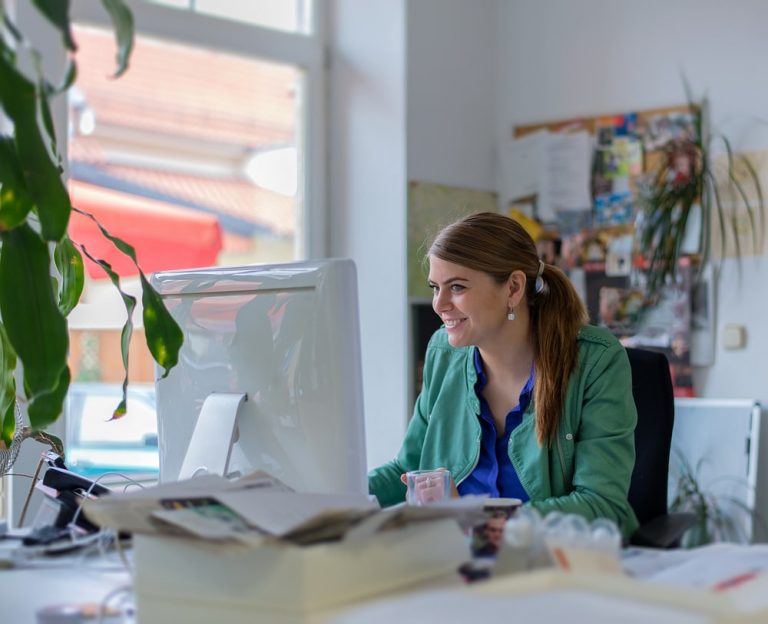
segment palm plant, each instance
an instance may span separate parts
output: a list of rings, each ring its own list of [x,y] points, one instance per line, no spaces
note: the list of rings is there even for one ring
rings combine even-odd
[[[73,207],[62,177],[62,159],[58,152],[49,104],[51,98],[66,91],[76,80],[75,44],[70,27],[69,0],[31,0],[39,12],[55,27],[67,52],[67,66],[55,82],[44,75],[40,55],[12,22],[0,1],[1,32],[0,43],[0,106],[13,127],[10,134],[0,134],[0,427],[0,451],[19,444],[25,437],[35,436],[51,443],[52,439],[40,432],[58,418],[71,380],[67,361],[69,345],[67,316],[81,298],[84,284],[83,254],[99,264],[119,291],[128,315],[120,339],[125,372],[122,400],[114,411],[114,418],[125,414],[129,343],[133,330],[132,313],[138,301],[120,288],[120,279],[107,262],[92,256],[84,246],[69,238],[67,228]],[[143,320],[149,352],[166,374],[176,364],[183,334],[144,275],[139,269],[142,292]],[[117,41],[117,78],[127,69],[133,43],[133,17],[122,0],[100,0],[111,18]],[[136,263],[134,248],[100,228],[103,235]],[[30,426],[19,431],[17,401],[26,403]],[[23,370],[22,385],[17,389],[17,369]]]
[[[746,156],[735,154],[728,139],[724,135],[709,132],[706,124],[707,100],[695,105],[690,89],[686,83],[693,132],[687,136],[671,139],[660,148],[656,165],[640,188],[639,197],[642,215],[637,233],[637,241],[645,261],[644,270],[646,280],[648,301],[654,303],[665,285],[674,281],[677,274],[686,230],[700,208],[700,228],[696,253],[699,257],[699,267],[704,267],[710,259],[712,235],[718,233],[721,249],[725,249],[728,237],[733,240],[736,257],[742,256],[739,219],[735,209],[726,209],[719,184],[719,176],[724,176],[736,200],[734,208],[742,208],[746,213],[754,251],[758,249],[762,240],[764,213],[764,201],[761,185],[755,168]],[[712,148],[716,141],[723,145],[726,157],[725,170],[720,174],[715,170]],[[746,180],[742,181],[737,173],[740,166],[746,171]]]

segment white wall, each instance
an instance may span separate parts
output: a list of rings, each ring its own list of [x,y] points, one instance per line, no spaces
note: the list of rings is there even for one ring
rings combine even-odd
[[[768,347],[768,324],[765,320],[768,295],[765,286],[768,282],[768,256],[742,258],[741,267],[735,259],[728,259],[723,264],[719,280],[716,325],[718,330],[717,338],[721,337],[723,326],[730,324],[744,325],[747,329],[746,347],[741,350],[726,350],[717,342],[714,366],[700,368],[696,371],[695,382],[701,396],[716,398],[743,398],[760,400],[764,405],[768,405],[768,367],[766,363],[766,351]]]
[[[330,55],[329,191],[331,255],[348,255],[357,261],[359,276],[364,384],[369,466],[374,466],[391,459],[399,448],[412,407],[408,402],[406,252],[407,181],[418,180],[490,190],[494,186],[495,62],[495,34],[496,0],[477,4],[459,0],[378,0],[372,1],[334,0],[329,22]]]
[[[768,83],[755,76],[754,69],[766,56],[768,46],[763,27],[768,16],[768,4],[760,0],[649,0],[641,4],[608,0],[550,0],[544,3],[533,0],[501,1],[498,23],[499,33],[499,135],[509,135],[511,125],[585,114],[590,115],[685,103],[681,76],[684,72],[696,94],[710,94],[714,124],[744,146],[747,129],[758,132],[754,139],[764,146],[768,135]]]
[[[407,5],[407,172],[409,181],[423,181],[484,190],[495,188],[495,156],[496,80],[495,71],[497,55],[496,36],[497,0],[410,0]]]
[[[353,257],[358,267],[368,459],[370,467],[392,458],[401,444],[407,418],[406,391],[405,218],[406,214],[405,121],[405,0],[335,0],[331,5],[329,28],[330,42],[329,197],[330,255]]]
[[[713,130],[723,131],[738,149],[768,148],[768,84],[755,69],[768,59],[768,43],[764,26],[768,21],[768,3],[761,0],[651,0],[641,3],[611,0],[547,0],[501,1],[498,18],[498,98],[497,137],[509,137],[514,125],[549,120],[679,104],[686,102],[681,76],[684,72],[696,96],[709,93]],[[762,319],[768,300],[763,287],[768,271],[765,257],[742,262],[742,281],[739,287],[733,261],[727,261],[720,284],[716,319],[719,330],[725,322],[746,324],[748,331],[747,349],[728,352],[717,346],[715,366],[696,371],[697,389],[702,396],[730,398],[756,398],[768,402],[768,371],[763,353],[768,345],[768,327]]]

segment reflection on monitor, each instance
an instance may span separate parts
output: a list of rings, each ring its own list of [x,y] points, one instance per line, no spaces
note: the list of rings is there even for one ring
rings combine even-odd
[[[231,452],[227,475],[247,474],[261,468],[298,491],[367,493],[362,384],[356,272],[352,260],[331,259],[311,262],[173,271],[154,274],[152,282],[184,333],[185,341],[178,364],[167,378],[156,380],[161,482],[178,479],[205,400],[214,393],[246,394],[237,411],[233,445],[222,450],[216,443],[203,444],[203,452],[216,455]],[[214,416],[214,427],[227,437],[226,417]]]

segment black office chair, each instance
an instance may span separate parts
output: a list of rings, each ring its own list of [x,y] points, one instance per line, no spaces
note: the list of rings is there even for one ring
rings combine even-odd
[[[674,416],[674,396],[668,360],[662,353],[632,348],[626,348],[632,371],[632,391],[638,414],[637,426],[635,432],[636,459],[630,485],[628,499],[640,523],[638,530],[628,540],[632,545],[662,548],[678,547],[685,531],[696,523],[696,514],[685,512],[669,512],[667,507],[669,463]]]

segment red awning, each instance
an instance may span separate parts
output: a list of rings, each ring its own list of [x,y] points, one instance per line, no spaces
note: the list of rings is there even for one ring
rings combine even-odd
[[[145,274],[163,270],[181,269],[214,265],[222,245],[222,234],[220,224],[215,216],[186,209],[163,202],[71,180],[69,186],[73,206],[93,215],[110,234],[123,240],[135,248],[139,264]],[[70,221],[69,234],[73,241],[84,246],[91,255],[107,261],[120,276],[136,275],[137,271],[131,260],[119,251],[101,233],[93,221],[73,211]],[[95,279],[106,278],[104,271],[96,264],[84,257],[88,275]]]

